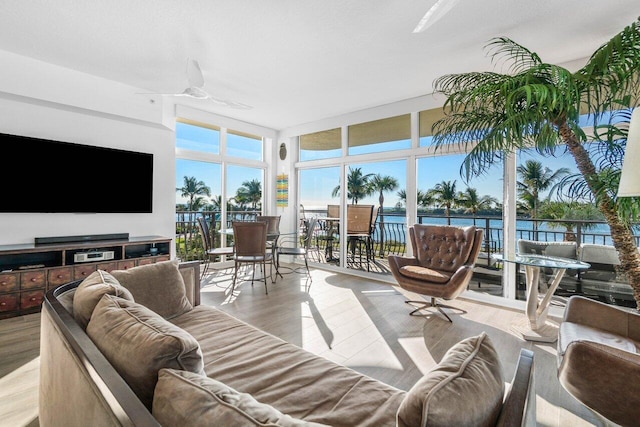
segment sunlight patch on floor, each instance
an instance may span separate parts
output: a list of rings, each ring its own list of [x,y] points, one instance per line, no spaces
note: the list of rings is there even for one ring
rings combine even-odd
[[[423,375],[430,371],[437,363],[425,346],[425,342],[423,337],[412,337],[408,338],[399,338],[398,341],[415,365]]]
[[[359,301],[357,296],[348,288],[341,296],[345,298],[341,301],[326,301],[328,306],[324,305],[325,301],[321,297],[317,297],[309,302],[304,302],[300,304],[302,328],[302,347],[306,349],[343,365],[355,367],[372,367],[402,370],[402,365]],[[394,289],[384,290],[364,291],[360,293],[372,296],[395,293]]]
[[[40,358],[36,357],[30,361],[11,372],[0,379],[0,413],[4,415],[0,421],[1,425],[21,427],[30,425],[38,416],[38,396],[39,374]]]

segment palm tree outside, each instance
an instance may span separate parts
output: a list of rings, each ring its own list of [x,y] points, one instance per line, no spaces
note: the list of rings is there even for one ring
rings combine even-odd
[[[363,199],[371,194],[371,189],[369,185],[369,181],[374,174],[363,174],[362,168],[358,167],[354,168],[349,167],[349,172],[347,178],[347,198],[352,201],[353,204],[357,204],[359,200]],[[340,194],[340,186],[338,185],[332,190],[332,197],[338,197]]]
[[[450,210],[459,203],[458,194],[456,190],[456,180],[452,181],[443,181],[435,185],[429,192],[437,206],[444,207],[447,220],[447,222],[450,226]]]
[[[203,181],[199,180],[195,177],[190,177],[184,176],[183,186],[175,190],[180,193],[181,197],[187,198],[186,210],[189,212],[189,222],[190,224],[194,222],[194,212],[200,209],[206,205],[206,201],[204,196],[210,197],[211,193],[210,189]]]
[[[538,222],[536,221],[540,202],[540,197],[542,192],[549,190],[549,195],[556,191],[561,179],[570,173],[568,168],[563,168],[553,171],[550,168],[543,166],[541,162],[536,160],[527,160],[525,163],[518,166],[516,171],[520,178],[517,183],[517,187],[519,198],[527,203],[521,206],[528,206],[528,213],[533,222],[534,236],[537,236]]]
[[[262,192],[261,183],[258,179],[254,179],[250,181],[244,181],[237,191],[235,199],[238,203],[243,204],[250,204],[253,210],[256,211],[262,199]]]
[[[488,195],[480,196],[475,188],[468,187],[464,192],[459,193],[458,197],[459,205],[464,208],[464,212],[472,214],[475,217],[479,211],[490,209],[498,203],[498,200],[494,197]]]
[[[522,149],[532,148],[542,155],[552,155],[559,149],[565,149],[574,159],[594,202],[606,219],[614,246],[618,251],[622,270],[627,276],[633,291],[636,304],[640,310],[640,255],[633,237],[630,213],[637,214],[640,201],[637,197],[623,203],[617,197],[617,179],[604,181],[586,143],[612,156],[621,156],[625,153],[620,144],[627,142],[622,138],[602,137],[590,141],[580,125],[580,113],[587,111],[596,128],[611,111],[637,107],[640,93],[640,20],[636,20],[596,50],[582,68],[573,73],[560,66],[543,62],[539,55],[505,37],[492,39],[487,45],[491,59],[504,62],[510,74],[494,72],[478,72],[444,75],[434,82],[435,93],[445,95],[444,116],[433,125],[434,143],[436,149],[448,144],[466,144],[469,149],[461,169],[467,178],[481,174],[508,155]],[[618,127],[618,133],[625,133],[624,128]]]
[[[380,236],[379,235],[380,243],[380,250],[379,255],[384,257],[384,192],[389,192],[395,190],[398,186],[398,180],[391,176],[383,176],[380,174],[376,174],[371,179],[369,183],[372,192],[379,192],[379,200]]]

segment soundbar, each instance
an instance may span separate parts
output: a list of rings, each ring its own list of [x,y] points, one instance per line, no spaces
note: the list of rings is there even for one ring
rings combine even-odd
[[[87,242],[107,240],[129,240],[129,233],[112,233],[108,234],[83,235],[71,236],[65,236],[43,237],[35,237],[35,245],[40,245],[64,243],[83,242]]]

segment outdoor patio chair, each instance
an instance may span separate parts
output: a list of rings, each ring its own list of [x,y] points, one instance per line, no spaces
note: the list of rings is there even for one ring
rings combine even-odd
[[[413,257],[388,256],[389,266],[400,287],[405,290],[430,297],[430,301],[422,301],[407,300],[406,303],[417,306],[409,315],[422,315],[421,310],[428,308],[435,308],[451,323],[451,319],[441,308],[448,308],[465,312],[459,308],[438,304],[437,299],[451,300],[457,298],[466,288],[472,276],[475,263],[482,244],[483,230],[473,226],[463,227],[415,224],[408,229],[413,250]]]
[[[325,219],[319,219],[319,222],[322,226],[316,231],[315,238],[319,245],[323,243],[325,252],[325,258],[327,262],[335,261],[337,258],[334,254],[334,243],[339,235],[339,229],[340,205],[328,205],[326,217]]]
[[[518,252],[522,254],[533,254],[565,258],[574,260],[578,260],[577,251],[577,244],[573,241],[539,241],[523,239],[517,240]],[[578,285],[578,271],[574,269],[567,269],[560,285],[559,293],[567,292],[574,295]],[[542,274],[539,277],[539,289],[544,292],[548,289],[549,283],[553,279],[554,271],[550,268],[541,269]],[[519,268],[520,276],[524,276],[524,268]]]
[[[363,245],[367,266],[367,271],[370,271],[369,263],[372,258],[373,247],[371,237],[371,226],[373,215],[374,205],[362,205],[354,204],[347,206],[347,236],[348,246],[353,262],[355,262],[355,253],[357,248],[359,256],[359,262],[362,266],[362,259]]]

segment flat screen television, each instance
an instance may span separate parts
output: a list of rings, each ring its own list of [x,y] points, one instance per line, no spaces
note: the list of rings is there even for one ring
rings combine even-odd
[[[153,154],[29,137],[0,133],[0,145],[4,154],[0,167],[0,212],[5,213],[151,213],[153,194]]]

